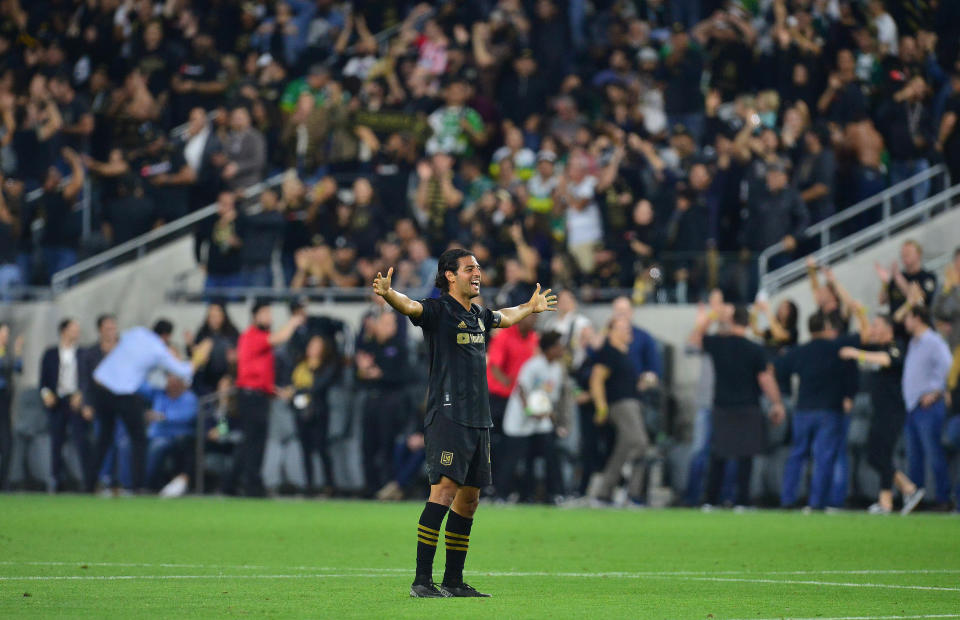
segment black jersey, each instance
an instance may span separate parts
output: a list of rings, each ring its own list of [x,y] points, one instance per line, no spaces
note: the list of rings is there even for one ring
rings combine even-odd
[[[884,352],[889,355],[891,362],[890,366],[884,367],[867,367],[870,371],[867,381],[875,415],[882,416],[901,416],[905,415],[905,409],[902,392],[902,377],[904,362],[905,348],[899,342],[895,341],[885,345],[874,345],[866,347],[867,350]]]
[[[440,299],[422,299],[423,313],[410,321],[423,329],[430,361],[426,415],[427,426],[439,411],[452,421],[468,427],[489,428],[493,426],[489,408],[489,398],[486,371],[486,345],[492,330],[500,325],[501,314],[474,304],[467,310],[448,294],[444,294]]]

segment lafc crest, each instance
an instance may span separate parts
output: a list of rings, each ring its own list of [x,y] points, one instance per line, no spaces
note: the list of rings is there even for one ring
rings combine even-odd
[[[453,458],[454,456],[452,452],[442,451],[440,457],[440,463],[444,466],[448,466],[452,465]]]

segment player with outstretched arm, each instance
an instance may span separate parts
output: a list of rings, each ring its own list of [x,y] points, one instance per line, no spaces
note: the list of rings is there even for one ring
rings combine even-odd
[[[463,570],[474,515],[479,503],[480,488],[492,483],[490,445],[491,422],[486,375],[486,346],[492,329],[509,327],[532,313],[556,310],[556,298],[549,289],[541,293],[539,284],[527,303],[493,312],[470,301],[480,295],[481,269],[473,253],[462,249],[450,249],[440,255],[435,285],[445,293],[438,299],[413,300],[391,288],[392,266],[385,277],[379,273],[373,283],[374,291],[423,330],[430,360],[425,426],[426,462],[431,490],[418,524],[416,576],[410,591],[411,597],[488,597],[463,581]],[[446,564],[443,582],[438,587],[433,581],[432,570],[442,522],[449,511],[445,532]]]

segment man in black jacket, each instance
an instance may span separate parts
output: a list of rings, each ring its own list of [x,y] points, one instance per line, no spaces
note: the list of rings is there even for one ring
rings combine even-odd
[[[69,429],[80,458],[84,489],[92,489],[93,475],[89,439],[92,416],[84,417],[81,411],[83,400],[80,384],[80,368],[77,343],[79,339],[80,329],[78,322],[72,319],[65,319],[59,323],[59,342],[57,346],[48,348],[42,356],[40,374],[41,398],[48,415],[48,424],[51,441],[51,469],[48,490],[54,492],[59,491],[63,483],[63,469],[62,449]]]

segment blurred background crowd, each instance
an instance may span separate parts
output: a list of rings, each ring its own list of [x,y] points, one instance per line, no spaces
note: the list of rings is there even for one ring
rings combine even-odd
[[[0,8],[0,133],[3,200],[0,222],[0,290],[18,283],[38,284],[84,257],[216,202],[217,214],[196,226],[197,258],[207,271],[207,286],[357,286],[390,263],[399,265],[398,286],[427,287],[434,258],[452,242],[471,248],[487,268],[488,282],[522,290],[537,279],[570,286],[632,288],[640,300],[693,302],[718,285],[734,300],[753,299],[757,253],[780,241],[786,250],[772,266],[816,248],[803,229],[942,160],[958,179],[960,78],[956,64],[960,6],[941,0],[714,0],[403,2],[130,0],[24,2],[5,0]],[[908,199],[921,200],[932,188],[921,184]]]
[[[523,303],[538,280],[562,290],[560,315],[550,324],[517,326],[491,341],[489,381],[502,463],[493,493],[503,501],[587,496],[605,502],[618,482],[602,475],[620,432],[594,421],[590,381],[595,352],[626,347],[631,362],[620,394],[641,400],[646,429],[632,435],[628,452],[636,465],[620,501],[650,502],[649,489],[660,489],[669,450],[689,428],[671,423],[669,355],[653,333],[593,323],[576,305],[617,289],[610,313],[627,320],[637,304],[704,302],[730,325],[734,305],[755,301],[759,253],[779,243],[772,267],[819,249],[804,229],[941,162],[960,180],[960,4],[944,0],[585,0],[371,1],[93,0],[1,1],[0,16],[0,300],[16,296],[20,286],[41,285],[79,260],[216,205],[191,227],[210,305],[207,318],[177,354],[189,358],[196,343],[212,341],[212,352],[191,385],[161,377],[142,395],[150,402],[146,443],[119,435],[102,468],[88,442],[99,420],[87,392],[93,370],[119,337],[109,314],[96,321],[97,342],[83,350],[94,326],[65,319],[50,361],[42,404],[50,413],[52,474],[47,489],[134,488],[128,460],[145,459],[146,485],[176,495],[191,487],[197,458],[224,457],[218,489],[253,495],[277,491],[245,474],[264,450],[232,415],[239,333],[224,308],[240,286],[300,291],[368,286],[375,274],[395,265],[394,286],[414,297],[432,295],[438,255],[452,244],[474,251],[496,293],[493,308]],[[290,431],[306,460],[297,489],[396,498],[416,487],[423,456],[417,409],[424,389],[419,331],[374,303],[357,334],[331,318],[308,316],[297,301],[276,355],[275,405],[293,412]],[[934,308],[932,323],[957,349],[958,265],[923,280],[922,248],[910,246],[897,264],[878,268],[892,314],[905,302]],[[802,318],[790,303],[769,309],[763,301],[753,307],[757,339],[778,355],[797,342]],[[564,388],[544,413],[511,418],[511,399],[533,354],[539,368],[528,373],[533,391],[561,367]],[[362,437],[363,490],[339,488],[336,472],[344,467],[327,447],[351,435]],[[830,276],[814,293],[839,338],[857,311]],[[700,504],[709,416],[697,414],[691,468],[685,502]],[[19,340],[0,327],[0,406],[9,411]],[[931,181],[894,200],[894,213],[941,189]],[[757,491],[779,504],[780,476],[771,465]],[[789,423],[771,435],[770,451],[795,440]],[[60,454],[70,438],[78,465],[68,476]],[[705,373],[701,408],[710,411],[714,394]],[[850,232],[874,223],[867,213],[849,223]]]

